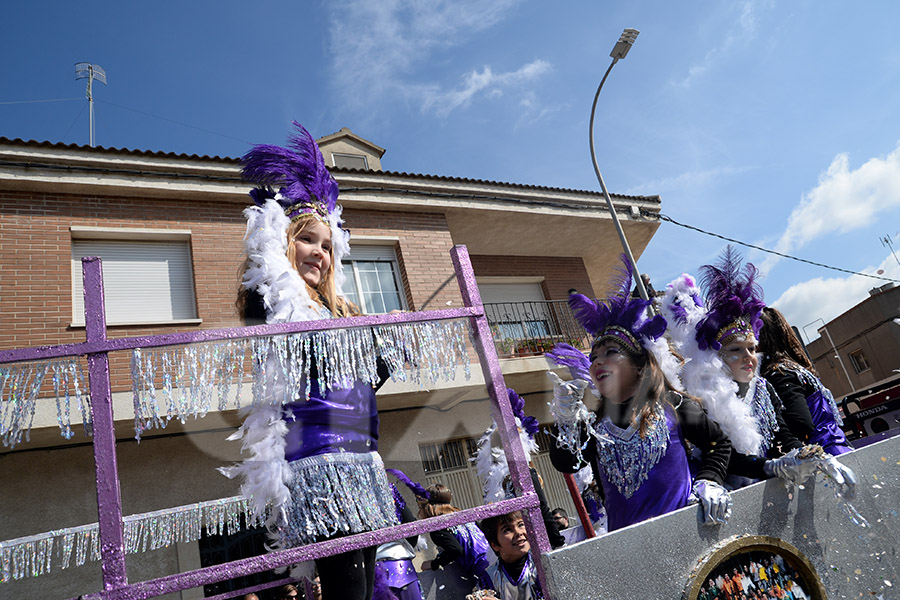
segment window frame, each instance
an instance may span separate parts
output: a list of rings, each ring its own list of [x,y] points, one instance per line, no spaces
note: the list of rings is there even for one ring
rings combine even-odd
[[[197,325],[202,323],[199,313],[199,307],[193,260],[192,230],[168,229],[97,227],[86,226],[70,226],[70,235],[71,293],[71,328],[85,328],[83,306],[79,307],[77,298],[83,297],[83,283],[81,275],[80,259],[76,259],[75,250],[77,241],[92,242],[169,242],[185,244],[187,251],[187,277],[189,282],[193,313],[198,316],[192,318],[174,319],[127,320],[121,321],[107,320],[107,326],[181,325]]]
[[[369,170],[368,157],[364,154],[357,154],[337,152],[331,152],[332,162],[333,167],[342,168],[358,169],[358,167],[346,166],[339,166],[337,163],[337,157],[357,159],[361,158],[363,159],[364,167],[360,170]]]
[[[358,305],[363,314],[367,315],[374,314],[388,314],[370,312],[367,308],[357,263],[387,263],[391,265],[394,282],[400,302],[400,310],[408,310],[407,298],[396,250],[395,244],[382,239],[370,238],[362,238],[356,243],[352,244],[349,256],[343,259],[344,272],[348,280],[352,278],[357,293]],[[384,249],[390,252],[390,258],[377,258],[373,259],[363,258],[353,259],[354,248],[358,251],[363,248],[375,248]]]
[[[871,369],[867,359],[862,348],[860,348],[848,353],[849,358],[856,374],[860,374]]]

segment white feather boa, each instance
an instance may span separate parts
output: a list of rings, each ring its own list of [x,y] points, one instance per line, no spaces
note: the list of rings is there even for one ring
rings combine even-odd
[[[493,439],[497,430],[497,424],[493,421],[491,427],[483,434],[478,443],[478,449],[475,459],[476,469],[483,483],[484,502],[497,502],[507,498],[505,484],[509,475],[509,467],[506,455],[503,449],[493,446]],[[530,463],[531,457],[540,451],[537,442],[522,428],[520,418],[515,418],[520,441],[524,450],[526,462]]]
[[[764,441],[750,407],[738,395],[738,386],[731,378],[729,369],[714,350],[700,350],[695,338],[696,324],[706,315],[706,309],[696,304],[693,298],[701,293],[691,276],[684,274],[669,283],[661,304],[661,310],[668,323],[668,332],[674,347],[684,358],[685,362],[679,372],[684,391],[700,399],[710,418],[718,424],[730,439],[735,449],[742,454],[758,455]],[[684,310],[684,314],[674,309],[679,306]]]

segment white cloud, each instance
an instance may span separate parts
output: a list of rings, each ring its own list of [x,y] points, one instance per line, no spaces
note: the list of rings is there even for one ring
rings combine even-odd
[[[844,277],[825,278],[821,277],[798,283],[790,287],[775,301],[770,304],[780,310],[791,324],[802,330],[804,326],[820,318],[827,322],[840,315],[865,299],[870,289],[882,286],[888,282],[855,275]],[[877,274],[877,270],[882,270],[881,276],[900,280],[900,267],[893,255],[888,255],[878,267],[863,269],[864,273]],[[807,329],[813,339],[819,336],[814,332],[823,324],[819,322]]]
[[[845,233],[871,225],[879,215],[900,206],[900,143],[897,148],[883,158],[872,158],[855,170],[851,170],[848,155],[843,153],[836,156],[827,170],[820,175],[817,186],[803,195],[799,204],[791,213],[785,229],[775,246],[776,251],[789,253],[820,237],[836,233]],[[772,255],[759,267],[765,272],[769,271],[780,259]]]
[[[760,7],[751,0],[747,0],[739,5],[740,13],[731,27],[725,28],[727,33],[721,43],[707,51],[703,58],[699,63],[691,65],[688,69],[688,74],[681,80],[673,83],[679,87],[690,87],[696,79],[700,78],[711,68],[718,64],[730,51],[735,45],[754,38],[756,33],[757,24],[756,11]],[[770,8],[769,4],[765,2],[765,8]]]
[[[467,107],[475,96],[482,92],[489,97],[495,98],[503,95],[503,88],[517,86],[531,81],[550,71],[551,65],[546,61],[538,59],[513,72],[501,73],[494,73],[489,65],[484,66],[481,72],[473,71],[464,76],[462,85],[456,89],[445,91],[433,88],[426,91],[423,99],[422,110],[426,112],[432,111],[439,116],[444,117],[457,108]],[[535,103],[532,97],[531,104]]]
[[[348,0],[328,4],[330,44],[334,81],[342,101],[352,108],[371,110],[374,99],[388,97],[405,101],[424,111],[444,116],[457,109],[467,107],[479,95],[491,98],[502,97],[504,90],[530,82],[549,72],[551,64],[539,58],[512,71],[496,73],[489,65],[462,75],[460,85],[448,89],[440,83],[428,80],[433,78],[432,70],[425,70],[425,65],[438,64],[451,58],[440,53],[465,44],[506,17],[521,0],[502,0],[487,2],[472,0],[448,0],[426,3],[403,0],[367,1]]]

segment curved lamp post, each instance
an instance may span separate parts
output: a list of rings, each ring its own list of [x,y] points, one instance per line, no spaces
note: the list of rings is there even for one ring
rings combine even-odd
[[[635,282],[641,298],[645,300],[649,299],[648,294],[617,215],[616,210],[600,171],[596,157],[594,138],[594,122],[597,103],[601,90],[613,66],[621,59],[625,58],[639,33],[638,29],[625,29],[623,33],[610,54],[612,60],[597,89],[593,102],[590,119],[589,130],[589,139],[592,162],[612,219],[624,251],[630,263],[635,274]]]

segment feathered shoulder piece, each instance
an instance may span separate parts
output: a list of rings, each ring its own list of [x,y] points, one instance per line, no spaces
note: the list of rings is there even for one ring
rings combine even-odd
[[[705,290],[707,314],[696,326],[696,339],[701,350],[708,349],[719,350],[722,346],[737,337],[753,337],[757,340],[762,326],[761,313],[764,306],[762,289],[757,282],[758,271],[752,263],[742,264],[741,257],[729,244],[716,265],[705,265],[700,268],[701,276],[701,287]]]
[[[619,268],[612,282],[610,294],[605,301],[595,301],[581,294],[571,294],[568,301],[576,319],[594,338],[594,344],[607,339],[615,340],[621,344],[630,352],[636,355],[643,354],[647,341],[654,341],[666,332],[666,319],[658,315],[648,318],[647,311],[652,301],[629,297],[633,279],[633,272],[629,261],[622,255],[623,266]]]
[[[288,137],[288,147],[269,145],[256,145],[241,158],[243,179],[259,186],[249,193],[257,206],[263,206],[268,199],[275,199],[282,207],[287,217],[292,220],[306,214],[313,214],[327,224],[337,205],[338,185],[326,167],[323,156],[314,139],[302,125],[293,120],[295,132]]]
[[[476,465],[476,469],[482,481],[485,502],[494,502],[514,496],[509,479],[509,467],[505,452],[502,448],[494,446],[494,440],[498,425],[493,421],[491,427],[487,429],[478,442],[476,455],[473,460]],[[507,388],[508,398],[514,414],[520,440],[522,444],[527,462],[540,451],[534,438],[539,428],[539,424],[536,418],[524,415],[524,400],[511,388]]]

